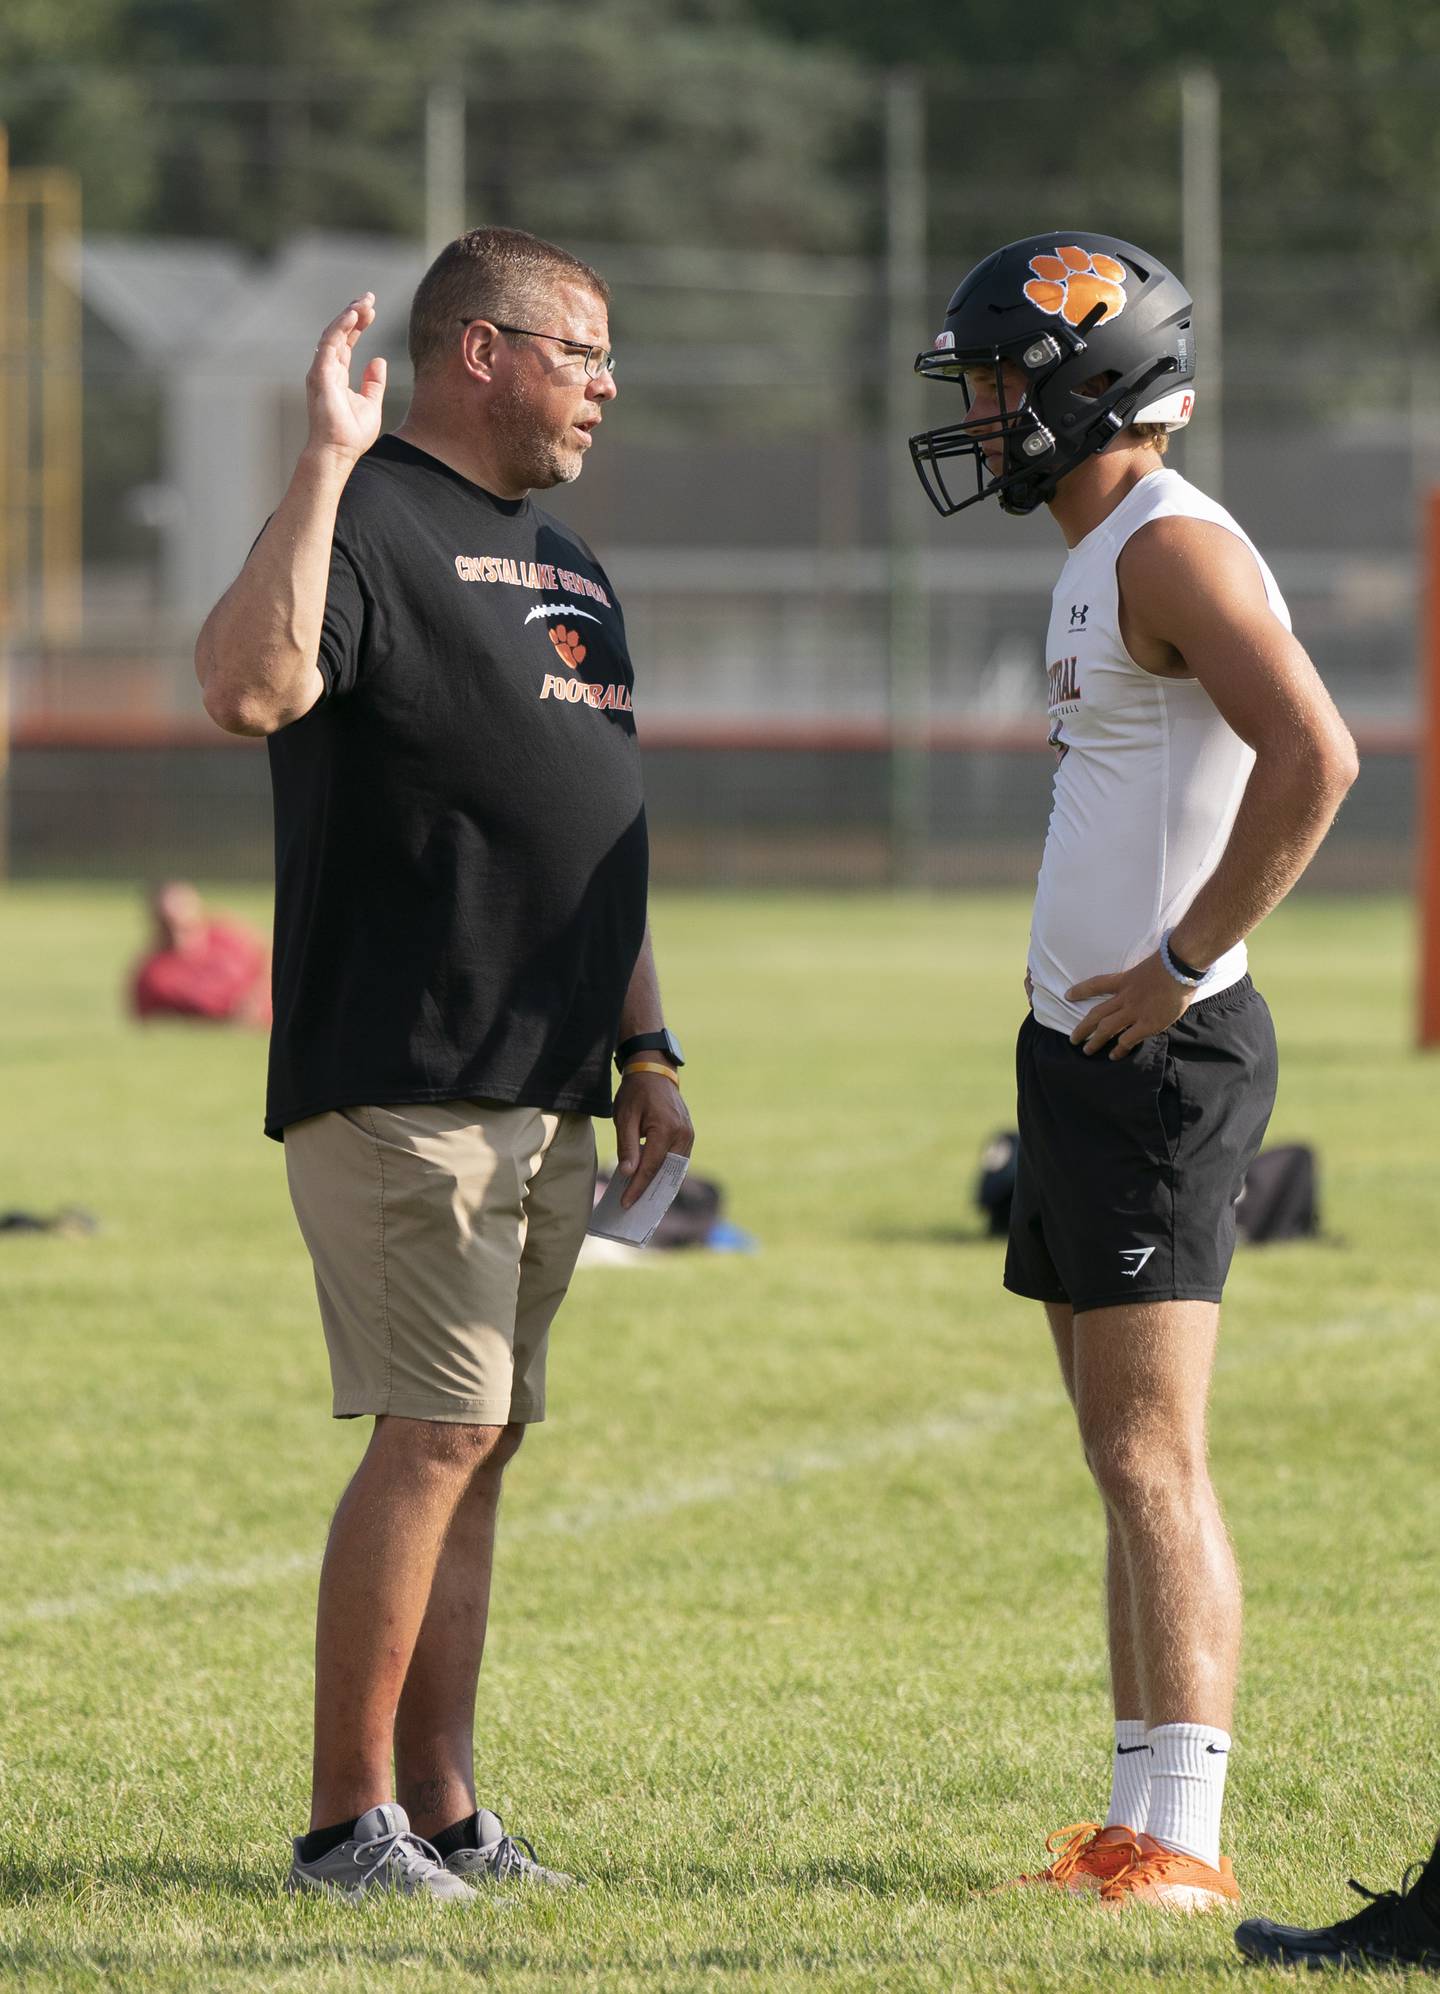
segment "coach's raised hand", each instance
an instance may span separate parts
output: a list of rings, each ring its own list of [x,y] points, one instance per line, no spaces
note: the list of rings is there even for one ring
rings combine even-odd
[[[366,364],[358,393],[350,385],[351,363],[358,343],[375,319],[375,294],[366,292],[332,320],[320,337],[306,380],[309,421],[309,448],[333,451],[342,459],[353,463],[373,445],[379,434],[387,367],[384,357],[372,357]]]
[[[195,663],[206,711],[226,732],[266,736],[304,716],[324,694],[327,685],[318,662],[337,510],[350,472],[379,436],[386,371],[385,360],[373,357],[366,366],[358,393],[349,384],[355,345],[375,318],[375,296],[367,292],[341,312],[320,335],[306,380],[310,433],[285,493],[236,579],[208,616],[197,641]]]

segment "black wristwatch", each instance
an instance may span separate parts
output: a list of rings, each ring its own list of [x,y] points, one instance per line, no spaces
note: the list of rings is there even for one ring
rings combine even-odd
[[[627,1060],[642,1052],[659,1052],[678,1069],[686,1063],[678,1040],[667,1027],[657,1031],[633,1035],[619,1044],[614,1055],[616,1064],[622,1071]]]

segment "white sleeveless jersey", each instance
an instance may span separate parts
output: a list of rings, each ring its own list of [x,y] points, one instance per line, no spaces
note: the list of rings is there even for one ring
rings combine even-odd
[[[1157,949],[1162,931],[1178,922],[1224,852],[1254,758],[1195,680],[1159,678],[1136,665],[1125,650],[1119,626],[1116,560],[1133,532],[1155,518],[1179,515],[1219,524],[1245,542],[1255,556],[1271,608],[1288,631],[1287,607],[1265,562],[1230,514],[1171,470],[1161,469],[1142,479],[1107,518],[1072,549],[1054,592],[1046,651],[1050,739],[1059,761],[1032,922],[1029,963],[1037,1022],[1068,1034],[1091,1006],[1066,1002],[1065,991],[1089,976],[1130,967]],[[1243,941],[1217,961],[1206,995],[1215,994],[1246,974],[1247,954]]]

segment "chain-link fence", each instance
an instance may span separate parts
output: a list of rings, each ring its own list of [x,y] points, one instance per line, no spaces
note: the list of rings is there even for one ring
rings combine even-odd
[[[659,868],[671,878],[975,880],[1024,876],[1037,856],[1048,785],[1041,692],[1047,594],[1062,553],[1050,523],[980,508],[945,523],[933,517],[909,468],[904,439],[954,390],[912,382],[906,357],[927,343],[959,274],[994,244],[1045,227],[1096,227],[1137,240],[1193,278],[1200,346],[1200,413],[1172,458],[1220,493],[1270,557],[1306,642],[1370,755],[1327,858],[1329,878],[1402,882],[1412,846],[1417,495],[1440,474],[1440,323],[1432,255],[1440,193],[1427,77],[1165,73],[1103,80],[1030,72],[892,78],[798,49],[777,69],[685,41],[621,65],[593,51],[596,90],[558,103],[539,10],[528,10],[483,76],[314,76],[298,70],[12,77],[0,90],[16,152],[64,149],[84,178],[86,225],[64,268],[83,305],[84,627],[76,640],[17,630],[11,641],[11,855],[15,870],[264,870],[269,849],[263,754],[208,733],[189,666],[194,631],[279,493],[304,432],[303,375],[317,330],[360,287],[380,296],[371,346],[392,359],[388,419],[404,414],[404,317],[431,240],[483,218],[550,234],[596,262],[612,281],[621,397],[580,483],[548,499],[593,541],[624,600],[636,660]],[[107,165],[106,132],[136,117],[152,135],[141,166]]]

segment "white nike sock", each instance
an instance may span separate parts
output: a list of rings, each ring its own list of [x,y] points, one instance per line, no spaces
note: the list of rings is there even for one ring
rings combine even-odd
[[[1115,1736],[1111,1799],[1104,1826],[1124,1826],[1137,1834],[1144,1829],[1149,1810],[1152,1758],[1144,1722],[1138,1719],[1117,1719],[1114,1726]]]
[[[1146,1734],[1150,1750],[1150,1801],[1144,1832],[1168,1848],[1182,1851],[1213,1867],[1218,1866],[1221,1813],[1231,1739],[1224,1731],[1198,1724],[1176,1723],[1155,1727]]]

